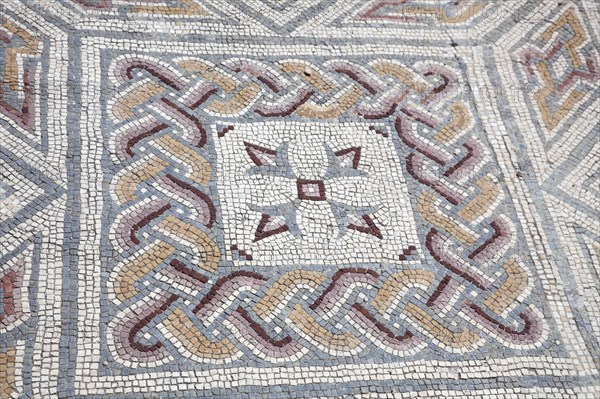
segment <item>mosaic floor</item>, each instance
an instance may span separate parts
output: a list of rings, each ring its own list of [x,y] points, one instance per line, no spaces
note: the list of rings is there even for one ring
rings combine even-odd
[[[596,0],[452,0],[2,0],[0,4],[0,398],[73,399],[180,398],[600,398],[600,3]]]

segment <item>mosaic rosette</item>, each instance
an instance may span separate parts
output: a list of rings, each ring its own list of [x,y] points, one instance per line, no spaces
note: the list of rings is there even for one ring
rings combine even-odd
[[[13,0],[0,7],[0,390],[0,398],[148,398],[161,397],[288,398],[519,397],[594,398],[598,393],[598,223],[598,47],[597,10],[587,1],[550,4],[521,0],[512,2],[366,1],[307,0],[298,2],[205,0],[130,1],[56,0],[47,3]]]

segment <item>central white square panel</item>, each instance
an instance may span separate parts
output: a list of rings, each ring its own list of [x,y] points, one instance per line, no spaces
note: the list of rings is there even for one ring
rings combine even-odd
[[[367,125],[355,123],[333,124],[277,121],[251,124],[237,124],[222,128],[213,125],[214,139],[218,155],[218,187],[223,219],[226,259],[238,264],[265,266],[333,265],[371,263],[404,263],[420,257],[420,253],[415,221],[404,174],[391,137],[381,134]]]

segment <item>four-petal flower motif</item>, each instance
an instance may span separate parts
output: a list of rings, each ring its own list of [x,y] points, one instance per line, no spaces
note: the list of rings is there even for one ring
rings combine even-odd
[[[376,200],[369,192],[366,172],[360,169],[362,147],[358,146],[350,147],[335,151],[326,142],[320,147],[303,148],[300,142],[287,142],[274,149],[265,147],[245,141],[245,150],[255,166],[246,172],[254,187],[251,195],[253,208],[263,213],[255,233],[255,242],[286,231],[295,235],[306,236],[321,229],[311,229],[315,223],[328,226],[338,238],[351,230],[372,235],[382,240],[382,234],[371,215],[377,210]]]

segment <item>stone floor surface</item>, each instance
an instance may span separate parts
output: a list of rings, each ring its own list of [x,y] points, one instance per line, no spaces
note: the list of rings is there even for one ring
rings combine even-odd
[[[592,0],[0,0],[0,398],[73,399],[244,398],[600,398],[600,1]]]

